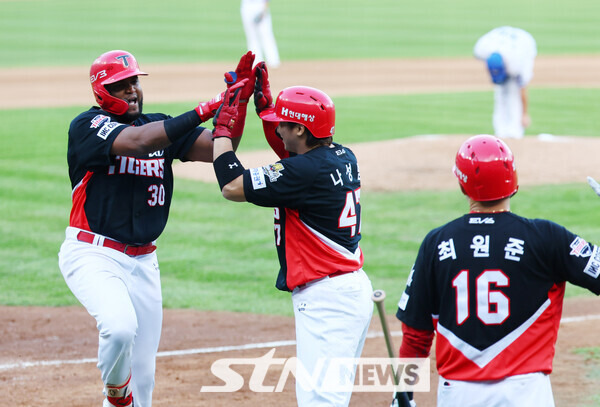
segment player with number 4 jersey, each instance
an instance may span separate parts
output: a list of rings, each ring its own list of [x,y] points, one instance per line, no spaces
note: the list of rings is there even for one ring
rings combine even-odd
[[[295,317],[298,362],[314,381],[306,383],[299,377],[296,386],[298,406],[348,406],[354,381],[355,367],[350,366],[343,372],[333,367],[334,360],[351,360],[361,355],[373,309],[371,299],[372,287],[369,279],[362,269],[363,257],[359,244],[361,234],[360,175],[356,158],[350,149],[332,141],[335,121],[334,105],[328,95],[318,89],[302,86],[289,87],[281,91],[274,106],[270,95],[266,67],[263,61],[256,68],[255,104],[260,115],[268,142],[278,154],[282,160],[260,167],[245,170],[232,150],[227,125],[236,114],[236,102],[225,103],[216,118],[214,150],[214,169],[224,197],[234,201],[246,201],[256,205],[274,208],[275,224],[275,239],[280,265],[276,286],[282,291],[291,291]],[[332,389],[331,380],[339,385]]]
[[[435,331],[437,368],[440,375],[438,391],[438,406],[554,406],[549,376],[551,372],[566,285],[567,281],[600,295],[600,253],[599,248],[550,220],[524,218],[510,212],[510,199],[519,189],[512,151],[500,138],[482,134],[466,140],[457,153],[454,171],[463,192],[468,198],[470,211],[465,215],[429,232],[423,241],[398,306],[397,316],[402,322],[403,338],[399,357],[424,357],[428,355]]]
[[[281,267],[276,286],[281,290],[290,291],[301,285],[337,272],[345,272],[359,270],[363,264],[363,255],[359,246],[361,210],[360,203],[360,176],[356,158],[350,149],[332,142],[331,146],[314,149],[307,153],[290,157],[264,167],[250,169],[244,175],[245,194],[248,201],[261,206],[275,207],[275,239]]]

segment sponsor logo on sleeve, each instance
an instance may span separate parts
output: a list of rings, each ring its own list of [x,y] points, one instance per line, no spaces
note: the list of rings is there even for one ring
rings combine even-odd
[[[410,297],[406,292],[403,292],[403,293],[398,303],[398,307],[403,311],[407,310],[406,309],[406,307]]]
[[[587,274],[594,278],[598,278],[600,274],[600,253],[596,245],[593,250],[591,250],[590,258],[583,272]]]
[[[592,249],[588,243],[583,239],[577,236],[570,245],[571,249],[570,255],[581,257],[590,257],[592,254]]]
[[[253,189],[256,190],[266,188],[266,183],[264,175],[263,168],[251,168],[250,171],[250,175],[252,183]]]
[[[271,164],[267,166],[263,167],[264,173],[268,176],[270,181],[275,183],[278,177],[282,176],[281,171],[285,169],[284,168],[283,164],[279,163],[274,163],[276,164]]]
[[[98,130],[97,135],[99,137],[105,140],[107,139],[107,138],[114,129],[120,126],[122,126],[122,124],[114,122],[107,122]]]
[[[110,122],[110,118],[108,116],[102,115],[96,115],[91,121],[90,128],[97,128],[103,125],[108,122]]]

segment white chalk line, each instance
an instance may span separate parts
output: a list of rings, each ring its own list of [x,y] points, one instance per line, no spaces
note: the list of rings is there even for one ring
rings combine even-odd
[[[157,353],[157,358],[199,354],[218,353],[243,350],[281,347],[290,346],[295,346],[296,340],[283,340],[281,341],[275,341],[237,345],[189,349],[170,351],[162,351]],[[84,359],[60,360],[48,360],[0,364],[0,371],[5,370],[36,367],[70,365],[90,363],[97,363],[97,358],[82,358]],[[600,315],[583,315],[585,316],[567,317],[561,319],[561,324],[570,323],[582,322],[590,320],[600,319]],[[383,332],[370,332],[366,335],[368,339],[383,337]],[[390,331],[391,337],[398,337],[402,336],[402,331]]]

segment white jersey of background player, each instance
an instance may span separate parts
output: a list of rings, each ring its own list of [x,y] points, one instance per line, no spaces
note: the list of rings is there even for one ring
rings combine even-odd
[[[518,28],[507,26],[503,26],[494,29],[479,38],[474,47],[474,56],[479,59],[485,61],[492,80],[495,84],[493,123],[495,135],[504,138],[523,138],[524,130],[530,123],[530,117],[528,113],[528,100],[527,87],[533,76],[534,61],[537,54],[537,48],[535,40],[528,32]]]
[[[269,68],[277,68],[280,64],[280,59],[278,50],[272,27],[272,21],[269,6],[269,0],[241,0],[241,16],[246,37],[248,50],[255,54],[255,62],[265,61]]]

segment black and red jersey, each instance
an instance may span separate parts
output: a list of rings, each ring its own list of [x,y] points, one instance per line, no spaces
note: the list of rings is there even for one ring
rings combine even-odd
[[[281,268],[276,283],[277,288],[288,292],[305,283],[339,271],[352,271],[360,269],[363,264],[363,255],[359,246],[361,218],[360,193],[360,174],[356,158],[352,151],[346,147],[335,143],[330,146],[321,146],[299,155],[294,155],[267,166],[244,170],[244,189],[246,200],[257,205],[275,208],[275,239]]]
[[[119,133],[129,125],[118,122],[116,117],[95,106],[80,114],[70,123],[67,158],[72,189],[72,198],[73,204],[70,217],[70,226],[76,227],[106,236],[125,243],[142,244],[156,240],[163,231],[167,221],[173,189],[172,163],[174,159],[182,160],[204,128],[200,126],[164,150],[154,152],[145,156],[133,157],[115,156],[110,154],[112,144]],[[140,116],[132,125],[139,126],[151,122],[169,119],[168,115],[157,113]]]
[[[600,253],[598,248],[554,222],[538,219],[528,219],[507,212],[503,213],[470,213],[428,233],[421,245],[405,291],[399,302],[397,317],[408,326],[420,330],[437,331],[436,355],[439,374],[448,379],[461,380],[494,380],[518,374],[541,372],[550,373],[562,308],[565,285],[568,281],[600,295]]]

